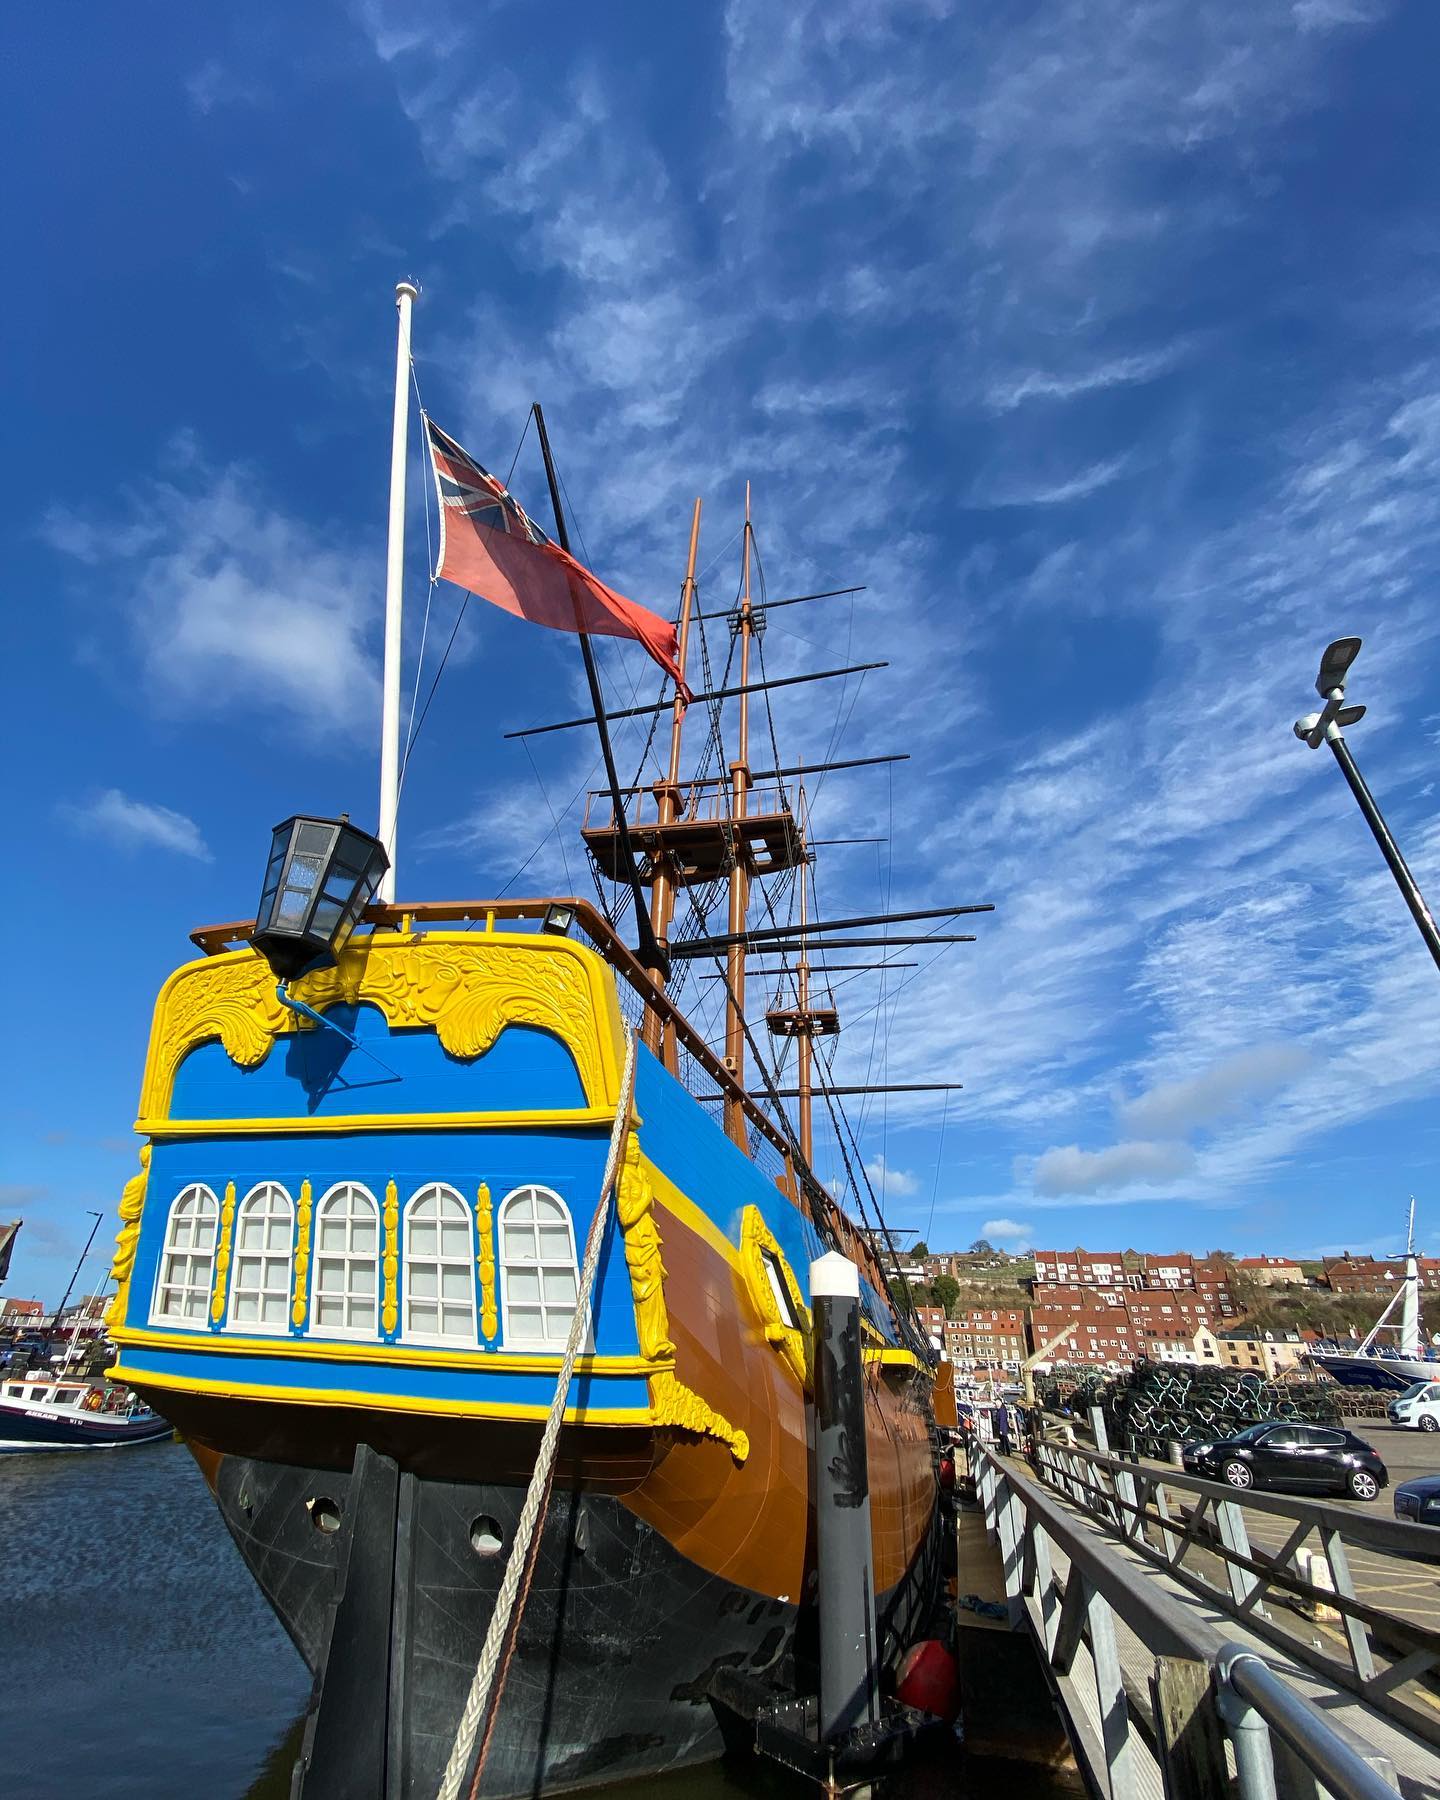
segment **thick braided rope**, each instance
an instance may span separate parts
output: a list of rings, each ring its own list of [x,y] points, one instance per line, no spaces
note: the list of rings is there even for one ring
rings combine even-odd
[[[471,1760],[478,1730],[490,1707],[496,1675],[540,1512],[550,1485],[570,1382],[585,1332],[589,1297],[597,1270],[607,1216],[619,1166],[620,1154],[631,1111],[636,1054],[636,1035],[630,1031],[619,1104],[614,1122],[600,1195],[587,1238],[575,1312],[530,1483],[482,1649],[436,1800],[458,1800]]]

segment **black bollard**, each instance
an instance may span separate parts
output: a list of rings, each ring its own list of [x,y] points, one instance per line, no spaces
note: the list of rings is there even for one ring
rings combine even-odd
[[[877,1654],[858,1276],[856,1265],[836,1252],[812,1261],[809,1270],[814,1327],[815,1491],[820,1643],[820,1737],[829,1744],[859,1725],[877,1723]]]

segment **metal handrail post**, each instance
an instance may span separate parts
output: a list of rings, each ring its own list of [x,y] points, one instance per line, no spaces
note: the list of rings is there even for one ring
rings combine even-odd
[[[1280,1680],[1255,1653],[1233,1643],[1224,1646],[1217,1667],[1220,1711],[1225,1718],[1230,1697],[1258,1717],[1294,1751],[1336,1800],[1394,1800],[1394,1791],[1375,1770],[1327,1725],[1319,1711]],[[1264,1754],[1270,1765],[1270,1788],[1252,1795],[1241,1779],[1245,1800],[1274,1800],[1273,1762],[1267,1740]],[[1240,1744],[1233,1736],[1239,1766]]]
[[[1263,1716],[1234,1686],[1234,1666],[1250,1654],[1234,1646],[1228,1646],[1216,1671],[1217,1689],[1217,1709],[1231,1742],[1235,1758],[1240,1800],[1277,1800],[1273,1755],[1268,1724]]]

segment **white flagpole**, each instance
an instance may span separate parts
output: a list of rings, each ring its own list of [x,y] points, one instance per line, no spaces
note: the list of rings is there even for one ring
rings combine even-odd
[[[391,864],[380,884],[378,898],[386,903],[394,901],[396,882],[400,707],[407,440],[410,370],[411,310],[419,288],[408,280],[396,286],[398,325],[389,505],[378,836],[389,854]]]

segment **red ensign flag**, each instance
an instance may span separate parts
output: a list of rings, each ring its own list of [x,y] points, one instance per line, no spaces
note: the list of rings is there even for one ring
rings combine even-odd
[[[427,418],[425,422],[439,500],[441,537],[438,575],[524,619],[558,630],[637,639],[674,680],[687,703],[692,696],[679,671],[676,631],[671,623],[609,588],[534,524],[501,483]]]

